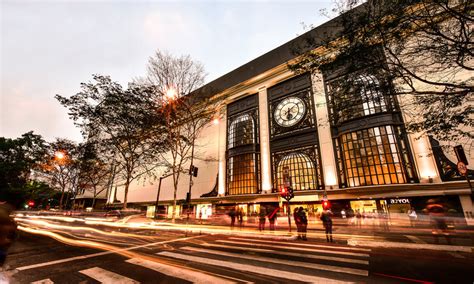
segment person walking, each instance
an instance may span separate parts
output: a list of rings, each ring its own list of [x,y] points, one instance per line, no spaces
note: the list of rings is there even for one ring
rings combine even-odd
[[[417,214],[414,208],[415,207],[411,207],[411,208],[407,213],[410,221],[410,225],[411,227],[415,227],[415,225],[417,218]]]
[[[17,236],[17,225],[13,218],[10,215],[13,209],[10,205],[5,202],[0,202],[0,271],[2,271],[7,256],[7,252],[9,248],[13,243]],[[1,283],[1,277],[0,280]]]
[[[259,231],[264,231],[265,227],[266,217],[266,208],[262,206],[260,207],[259,218]]]
[[[308,220],[305,211],[303,207],[300,207],[298,211],[298,213],[300,220],[300,227],[301,239],[306,241],[307,239],[307,235],[306,237],[307,231]]]
[[[230,223],[231,230],[233,229],[235,224],[236,214],[237,214],[234,207],[233,207],[229,210],[231,211],[227,214],[230,216],[231,220],[231,225]]]
[[[277,217],[277,213],[279,209],[279,207],[277,207],[272,210],[270,210],[271,212],[268,216],[269,221],[270,225],[270,231],[274,231],[275,229],[275,222]]]
[[[361,228],[362,218],[362,214],[361,214],[359,209],[357,209],[356,212],[355,216],[356,220],[357,227],[360,228]]]
[[[301,219],[299,215],[298,208],[295,208],[293,214],[294,221],[297,228],[297,231],[298,235],[297,239],[302,239],[301,226]]]
[[[242,228],[243,226],[243,209],[241,208],[240,207],[237,211],[237,218],[239,223],[239,227]]]
[[[325,209],[322,213],[320,218],[323,223],[323,225],[325,229],[325,231],[327,242],[333,242],[332,231],[333,222],[332,221],[332,217],[333,213],[328,209]]]

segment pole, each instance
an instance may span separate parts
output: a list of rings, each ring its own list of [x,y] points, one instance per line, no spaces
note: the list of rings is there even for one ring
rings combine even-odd
[[[188,188],[189,201],[187,205],[187,219],[186,223],[188,223],[189,219],[191,203],[191,195],[193,182],[192,180],[194,172],[194,167],[193,162],[194,156],[195,136],[196,128],[194,116],[187,103],[183,101],[189,113],[191,118],[191,122],[193,127],[192,131],[192,135],[191,156],[190,162],[189,181],[189,190]]]
[[[159,178],[159,182],[157,194],[155,205],[155,207],[154,218],[157,219],[159,214],[157,213],[159,213],[158,209],[159,199],[161,189],[161,185],[163,177],[161,177]]]
[[[290,207],[290,200],[287,200],[287,204],[288,216],[289,232],[291,232],[291,219],[290,214],[291,214],[290,210],[291,212]]]

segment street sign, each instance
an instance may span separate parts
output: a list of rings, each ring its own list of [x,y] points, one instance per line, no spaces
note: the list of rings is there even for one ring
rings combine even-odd
[[[467,167],[465,163],[461,161],[460,160],[457,164],[457,168],[459,172],[461,175],[466,176],[467,172]]]

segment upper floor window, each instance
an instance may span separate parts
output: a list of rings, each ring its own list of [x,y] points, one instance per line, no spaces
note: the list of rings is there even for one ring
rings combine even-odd
[[[255,123],[253,118],[248,114],[242,114],[231,120],[228,136],[228,147],[231,148],[249,144],[252,144],[256,142],[256,138]]]
[[[336,126],[346,121],[365,116],[390,111],[395,108],[392,93],[391,85],[385,80],[381,74],[369,74],[366,72],[360,72],[356,73],[348,74],[332,80],[327,83],[328,94],[328,98],[330,109],[330,117],[332,124]]]

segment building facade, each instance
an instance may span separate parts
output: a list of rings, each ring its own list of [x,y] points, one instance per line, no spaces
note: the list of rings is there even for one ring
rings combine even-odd
[[[319,72],[296,75],[288,69],[287,64],[295,58],[290,48],[307,37],[324,34],[331,25],[325,24],[265,54],[208,84],[199,90],[213,96],[226,97],[224,105],[220,111],[220,124],[210,124],[196,144],[199,175],[194,180],[191,197],[192,209],[196,217],[204,218],[227,210],[233,206],[239,206],[247,216],[258,213],[262,206],[281,206],[283,201],[279,193],[282,187],[292,186],[295,196],[291,202],[291,208],[304,206],[312,217],[322,210],[322,200],[329,200],[336,215],[343,209],[371,213],[384,212],[393,215],[404,215],[412,207],[421,212],[429,199],[439,199],[451,210],[465,219],[467,224],[474,224],[472,193],[467,182],[456,170],[457,161],[453,153],[447,152],[428,134],[407,133],[402,98],[394,95],[394,84],[379,66],[385,62],[367,62],[356,69],[340,64],[330,64]],[[136,184],[131,190],[129,200],[136,206],[146,207],[150,215],[154,210],[157,188],[157,184]],[[166,215],[172,202],[171,182],[163,180],[160,208]],[[183,177],[177,199],[184,201],[188,187],[188,179]],[[468,156],[469,166],[474,164],[473,156]],[[184,203],[180,202],[179,212],[183,212]],[[468,175],[473,176],[474,172],[470,169]]]

